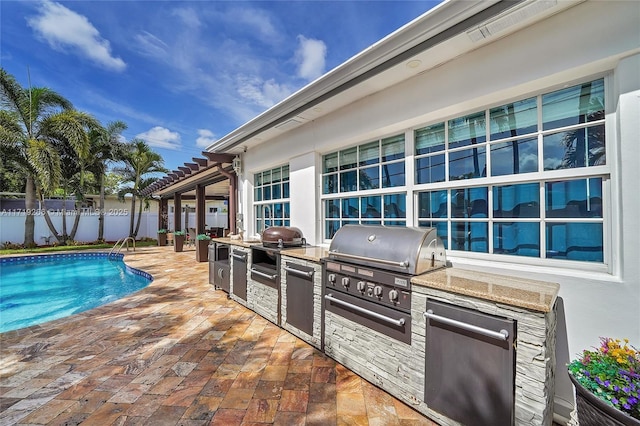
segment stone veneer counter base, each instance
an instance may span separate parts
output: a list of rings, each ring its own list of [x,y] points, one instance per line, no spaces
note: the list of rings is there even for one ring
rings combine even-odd
[[[489,301],[497,302],[541,312],[549,312],[553,309],[559,290],[559,284],[532,280],[502,275],[485,273],[452,268],[446,268],[416,276],[411,279],[412,285],[437,289],[451,293],[470,296]]]
[[[553,401],[555,390],[556,301],[559,289],[558,284],[499,275],[448,268],[417,276],[412,279],[412,347],[419,352],[418,359],[425,360],[426,322],[423,316],[428,298],[491,315],[512,319],[517,323],[515,380],[515,425],[551,425],[553,421]],[[429,408],[421,399],[425,388],[420,388],[413,398],[408,398],[403,390],[387,387],[387,391],[410,404],[423,413],[446,425],[458,425],[455,421],[443,417]],[[419,380],[423,380],[425,375],[421,373]]]

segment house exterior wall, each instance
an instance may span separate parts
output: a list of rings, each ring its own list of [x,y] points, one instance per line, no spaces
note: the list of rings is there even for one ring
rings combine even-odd
[[[476,257],[459,253],[447,253],[454,267],[527,277],[560,283],[560,309],[558,315],[556,401],[558,412],[572,404],[572,392],[563,365],[583,349],[597,345],[599,336],[624,337],[640,343],[640,250],[637,242],[640,237],[640,198],[638,194],[640,151],[640,5],[636,2],[610,2],[588,1],[577,5],[538,23],[465,54],[403,82],[294,129],[277,139],[251,149],[243,155],[245,172],[240,185],[244,226],[248,233],[253,234],[252,191],[253,173],[284,164],[290,164],[291,182],[291,224],[300,228],[310,244],[327,244],[322,232],[321,179],[321,159],[323,154],[403,132],[408,144],[412,142],[415,128],[519,99],[552,91],[591,79],[604,78],[607,89],[606,127],[607,160],[611,179],[607,185],[605,223],[606,267],[596,269],[516,262],[495,256]],[[407,224],[415,225],[413,199],[407,197]],[[412,151],[406,150],[406,177],[413,176]],[[414,188],[408,178],[405,190],[411,195]]]

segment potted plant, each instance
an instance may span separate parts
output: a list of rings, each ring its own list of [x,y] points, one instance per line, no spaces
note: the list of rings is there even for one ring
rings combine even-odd
[[[578,423],[582,426],[600,426],[611,425],[640,426],[640,351],[629,345],[628,340],[624,339],[601,338],[601,345],[593,350],[584,350],[581,356],[568,365],[569,376],[576,389],[576,396]]]
[[[157,241],[158,239],[158,245],[161,246],[165,246],[167,243],[167,230],[165,229],[158,229],[157,234],[158,236]]]
[[[177,252],[182,252],[185,239],[185,232],[179,230],[174,232],[174,251]]]
[[[208,261],[208,246],[211,239],[207,234],[198,234],[196,237],[196,260],[199,262],[204,262]]]

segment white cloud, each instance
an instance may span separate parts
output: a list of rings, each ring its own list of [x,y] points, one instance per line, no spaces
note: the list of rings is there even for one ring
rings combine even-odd
[[[323,41],[314,39],[309,39],[301,35],[298,35],[299,46],[295,56],[296,61],[298,64],[298,76],[309,80],[313,80],[321,76],[324,72],[327,49],[326,45]]]
[[[196,11],[192,9],[188,8],[181,8],[173,10],[173,14],[182,20],[186,25],[192,29],[197,28],[201,26],[201,22],[199,17]]]
[[[70,50],[89,59],[95,63],[115,71],[123,71],[126,67],[126,63],[121,59],[112,55],[109,41],[102,38],[99,32],[86,17],[78,14],[58,3],[48,1],[44,1],[39,15],[28,19],[28,24],[43,38],[47,41],[52,48],[62,51]]]
[[[198,129],[198,133],[199,137],[196,140],[196,144],[198,147],[205,148],[214,143],[217,139],[214,134],[214,133],[209,130],[205,129]]]
[[[137,47],[139,48],[139,52],[143,54],[148,56],[161,58],[166,56],[168,52],[168,45],[160,39],[154,35],[146,31],[143,31],[134,37],[137,43]]]
[[[149,144],[149,146],[166,149],[177,150],[181,148],[180,136],[177,132],[173,132],[163,127],[157,126],[145,132],[136,135],[136,137],[145,141]]]
[[[292,89],[284,84],[278,84],[275,80],[271,79],[266,81],[257,76],[237,76],[236,81],[238,94],[244,99],[248,100],[252,104],[267,108],[272,106],[292,93]]]
[[[280,40],[281,36],[276,27],[272,22],[271,17],[264,11],[259,9],[244,8],[240,9],[234,9],[227,14],[225,18],[236,25],[250,27],[244,31],[255,34],[258,39],[267,42],[272,42]]]

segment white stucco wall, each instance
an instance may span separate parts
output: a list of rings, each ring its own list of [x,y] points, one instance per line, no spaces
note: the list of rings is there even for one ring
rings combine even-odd
[[[322,243],[320,192],[321,154],[401,132],[411,139],[413,126],[423,126],[441,120],[571,85],[579,80],[604,77],[607,83],[607,162],[611,169],[611,181],[606,222],[610,225],[611,245],[609,271],[595,271],[500,262],[498,257],[474,259],[450,256],[454,266],[550,281],[560,283],[561,311],[559,315],[558,364],[566,362],[583,349],[597,345],[600,336],[628,338],[640,346],[640,193],[638,188],[640,173],[640,2],[590,1],[575,6],[544,21],[487,45],[406,81],[297,128],[244,154],[245,169],[250,173],[289,163],[292,171],[291,194],[292,225],[300,227],[309,241],[316,244]],[[245,181],[243,187],[245,224],[251,227],[251,181]],[[556,390],[558,399],[572,400],[569,381],[559,376]],[[407,174],[412,170],[413,158],[407,151]]]

